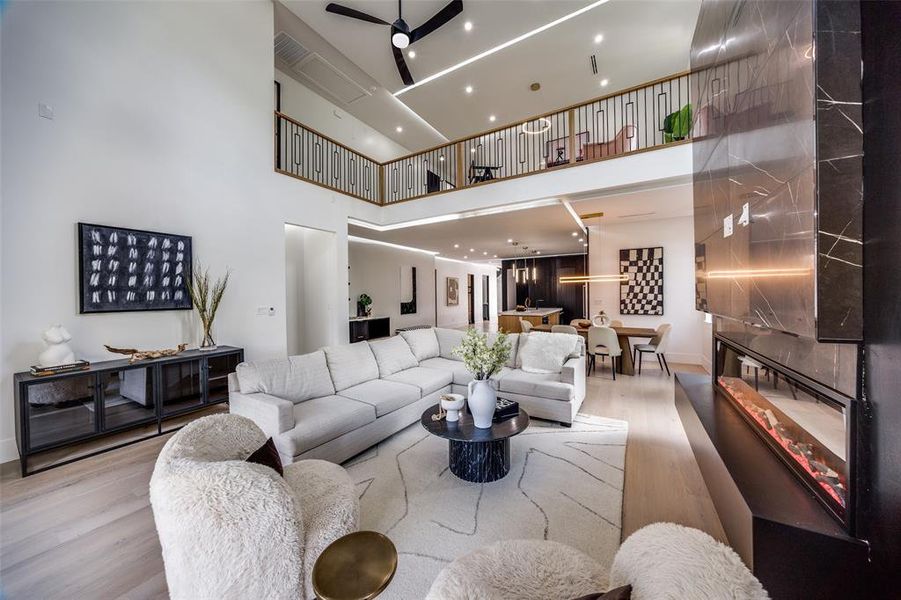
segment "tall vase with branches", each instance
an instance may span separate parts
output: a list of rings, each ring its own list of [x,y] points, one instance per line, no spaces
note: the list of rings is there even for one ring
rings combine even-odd
[[[212,335],[212,328],[215,317],[228,283],[230,271],[226,271],[224,276],[213,281],[209,273],[209,269],[197,264],[188,286],[188,290],[195,309],[200,319],[203,330],[203,335],[199,350],[211,350],[217,347]]]

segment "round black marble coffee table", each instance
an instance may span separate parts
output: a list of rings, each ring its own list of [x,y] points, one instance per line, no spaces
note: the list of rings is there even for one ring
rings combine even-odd
[[[448,422],[444,419],[437,421],[432,421],[432,415],[438,412],[439,406],[435,405],[424,412],[421,418],[421,424],[429,433],[449,440],[449,467],[451,472],[461,479],[472,482],[491,482],[503,478],[510,470],[510,438],[525,430],[529,426],[530,416],[521,407],[517,416],[493,423],[491,428],[485,429],[476,428],[470,414],[461,414],[458,422]]]

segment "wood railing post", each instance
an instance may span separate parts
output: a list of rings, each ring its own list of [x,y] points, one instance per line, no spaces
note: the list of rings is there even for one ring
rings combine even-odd
[[[378,186],[379,196],[378,198],[379,204],[383,205],[387,204],[387,192],[385,188],[385,172],[389,163],[385,163],[383,164],[379,164],[379,181]]]
[[[455,144],[456,163],[455,186],[458,189],[466,186],[466,182],[464,175],[464,156],[463,158],[464,143],[461,141]]]
[[[569,163],[572,164],[576,162],[576,154],[575,141],[576,137],[575,126],[575,110],[571,108],[568,111],[568,142],[570,154],[569,159]]]

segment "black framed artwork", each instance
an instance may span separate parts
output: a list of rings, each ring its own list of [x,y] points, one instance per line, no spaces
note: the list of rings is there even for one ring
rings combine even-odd
[[[664,274],[663,247],[650,247],[652,248],[620,249],[620,274],[628,277],[620,283],[621,296],[620,305],[620,315],[664,315],[664,298],[663,294]]]
[[[192,238],[188,236],[83,223],[78,223],[79,265],[79,313],[92,313],[165,310],[190,310],[192,305],[188,289],[192,264]]]

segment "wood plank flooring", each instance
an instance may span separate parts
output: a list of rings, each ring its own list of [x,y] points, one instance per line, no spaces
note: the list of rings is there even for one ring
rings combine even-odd
[[[155,459],[168,436],[163,436],[22,479],[17,476],[14,462],[5,464],[0,477],[0,596],[8,600],[33,599],[125,599],[136,600],[168,597],[161,555],[148,498],[148,485]],[[620,376],[614,383],[607,363],[588,379],[588,391],[582,412],[627,420],[630,428],[626,459],[623,526],[625,537],[645,524],[657,521],[673,521],[701,529],[724,541],[725,537],[702,480],[673,405],[673,380],[648,362],[641,377]],[[673,366],[676,370],[694,370],[698,368]]]

